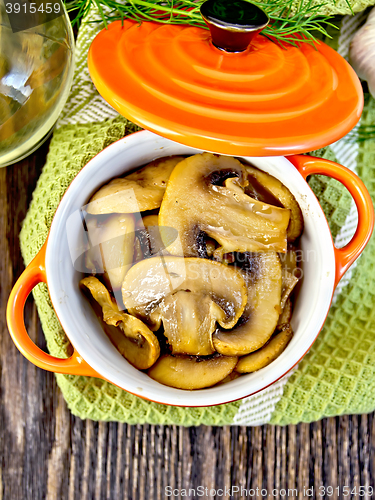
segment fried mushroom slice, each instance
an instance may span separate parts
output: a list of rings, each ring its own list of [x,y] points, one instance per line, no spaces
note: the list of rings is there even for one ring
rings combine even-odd
[[[123,334],[120,338],[115,333],[116,342],[116,346],[120,352],[132,365],[141,370],[148,369],[153,365],[160,355],[160,348],[158,340],[153,333],[141,320],[123,312],[119,311],[118,306],[105,287],[96,277],[86,277],[80,281],[80,285],[87,288],[90,292],[92,297],[100,307],[103,321],[108,325],[119,328]],[[98,314],[98,309],[94,308]]]
[[[299,281],[297,277],[290,273],[285,269],[283,269],[282,272],[282,290],[281,301],[280,305],[281,309],[284,309],[286,303],[291,293],[298,282]]]
[[[241,316],[246,305],[247,295],[245,281],[238,270],[220,263],[204,259],[167,256],[146,259],[137,263],[126,274],[122,287],[122,293],[124,304],[129,313],[141,319],[154,331],[158,330],[163,322],[165,332],[174,352],[182,352],[192,354],[213,353],[211,336],[217,322],[224,328],[232,328]]]
[[[86,211],[91,214],[126,213],[136,213],[159,208],[171,173],[175,166],[185,158],[181,156],[172,156],[155,160],[144,167],[122,178],[118,178],[114,179],[100,189],[94,194],[86,208]]]
[[[220,382],[219,381],[218,385],[222,385],[233,381],[242,376],[243,375],[235,371],[234,371],[231,373],[224,379]]]
[[[285,307],[286,303],[292,292],[294,288],[297,284],[299,280],[297,276],[298,272],[297,260],[296,251],[292,249],[288,249],[287,254],[280,254],[280,258],[282,267],[282,285],[281,306],[282,311]]]
[[[277,328],[280,329],[285,325],[291,322],[292,312],[293,307],[292,306],[292,302],[290,298],[288,298],[283,309],[281,313],[277,324]]]
[[[285,325],[284,329],[274,337],[273,337],[269,343],[257,351],[241,358],[239,360],[235,368],[236,372],[243,373],[250,373],[258,370],[268,365],[272,362],[283,352],[293,336],[293,332],[290,325]]]
[[[295,273],[296,269],[298,269],[297,256],[297,252],[294,246],[288,244],[288,248],[286,253],[284,254],[280,254],[280,257],[283,268],[284,266],[290,273]]]
[[[219,244],[214,253],[214,258],[220,261],[224,253],[273,250],[281,252],[286,252],[286,230],[289,224],[290,210],[272,206],[249,197],[244,192],[247,182],[247,174],[243,165],[237,160],[231,157],[214,155],[210,153],[203,153],[186,158],[175,167],[169,180],[159,213],[159,226],[173,228],[178,231],[179,238],[171,242],[162,232],[162,238],[168,251],[173,255],[182,255],[186,257],[207,257],[205,248],[200,243],[207,235]]]
[[[248,259],[242,266],[241,271],[247,287],[248,298],[244,313],[234,328],[227,330],[217,329],[213,336],[213,341],[216,351],[224,355],[245,355],[262,347],[269,339],[275,330],[281,311],[280,307],[282,278],[280,260],[276,252],[269,252],[265,253],[247,254]]]
[[[197,293],[181,290],[164,298],[155,311],[151,313],[152,322],[156,323],[162,321],[164,328],[164,334],[167,338],[173,354],[186,354],[203,356],[213,354],[215,351],[212,341],[212,334],[216,327],[216,321],[225,324],[225,311],[218,305],[212,301],[211,297],[202,293]]]
[[[224,379],[233,371],[237,363],[238,358],[217,355],[206,359],[199,358],[191,356],[177,355],[179,356],[165,355],[160,357],[153,367],[148,370],[148,374],[151,378],[164,385],[180,389],[191,390],[201,389],[212,386]]]
[[[158,306],[162,299],[181,290],[204,294],[208,296],[222,308],[225,313],[225,324],[227,328],[233,327],[241,316],[247,301],[247,292],[245,282],[239,270],[214,261],[196,258],[186,258],[171,256],[157,256],[139,262],[132,267],[125,276],[122,286],[122,293],[124,304],[129,313],[140,318],[148,318],[151,312]]]
[[[143,252],[144,258],[162,254],[165,248],[164,244],[162,240],[160,232],[160,228],[158,224],[158,215],[148,215],[141,218],[138,222],[136,226],[136,235],[140,243]]]
[[[104,218],[104,220],[92,217],[87,220],[86,225],[90,241],[93,245],[86,254],[86,266],[89,270],[94,268],[96,272],[104,273],[104,277],[107,283],[111,286],[113,290],[119,290],[126,272],[131,266],[133,261],[134,247],[134,232],[135,224],[133,215],[116,213]]]
[[[277,179],[269,174],[247,164],[245,167],[248,174],[249,185],[245,189],[245,193],[261,201],[272,204],[277,200],[277,206],[281,206],[291,211],[290,220],[287,231],[287,239],[292,242],[302,234],[304,224],[302,212],[298,203],[293,195],[287,187]]]
[[[133,262],[138,262],[144,259],[144,257],[140,242],[141,241],[137,238],[135,238],[134,249]]]

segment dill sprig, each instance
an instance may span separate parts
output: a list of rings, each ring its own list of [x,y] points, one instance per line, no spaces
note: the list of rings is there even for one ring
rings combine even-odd
[[[357,142],[363,142],[367,140],[374,139],[375,139],[375,125],[360,125],[357,130]]]
[[[125,0],[121,2],[116,0],[64,0],[68,12],[76,12],[73,24],[81,21],[93,4],[97,7],[105,27],[111,21],[129,19],[139,22],[146,21],[174,24],[183,24],[208,29],[201,15],[199,9],[204,0],[164,0],[160,1],[142,0]],[[313,4],[312,0],[301,0],[297,5],[295,0],[262,0],[253,2],[264,10],[270,18],[270,24],[263,30],[262,34],[279,43],[287,43],[297,46],[301,41],[301,36],[305,41],[313,43],[317,40],[315,34],[319,33],[323,36],[330,37],[326,30],[328,26],[336,28],[334,24],[330,23],[331,16],[319,14],[320,10],[325,4]]]
[[[346,142],[353,143],[360,143],[364,142],[368,140],[375,140],[375,125],[373,124],[371,125],[360,125],[357,127],[351,132],[346,136]]]

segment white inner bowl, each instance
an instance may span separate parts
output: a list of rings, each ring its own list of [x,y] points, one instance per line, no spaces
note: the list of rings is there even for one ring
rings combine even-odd
[[[56,312],[71,343],[88,364],[107,380],[136,395],[160,403],[183,406],[203,406],[221,404],[251,395],[269,386],[289,371],[308,351],[321,329],[329,309],[334,288],[335,262],[332,238],[321,206],[303,178],[291,163],[284,157],[243,158],[248,162],[277,178],[289,188],[300,205],[304,218],[305,227],[301,240],[303,280],[295,304],[291,323],[294,331],[294,336],[284,352],[273,363],[262,369],[225,384],[201,390],[189,391],[167,387],[155,381],[128,363],[116,349],[107,337],[89,303],[78,286],[83,275],[74,269],[71,253],[72,248],[78,255],[82,250],[82,220],[77,214],[99,187],[114,177],[121,176],[159,157],[174,155],[192,155],[202,151],[178,144],[147,131],[143,131],[128,136],[109,146],[90,161],[72,182],[57,210],[51,226],[46,253],[46,268],[49,292]]]

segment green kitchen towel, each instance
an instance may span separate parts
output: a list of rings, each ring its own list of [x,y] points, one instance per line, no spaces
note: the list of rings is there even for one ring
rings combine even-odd
[[[375,409],[375,283],[372,279],[375,261],[375,242],[373,237],[358,264],[347,273],[339,286],[324,329],[309,353],[294,371],[269,388],[256,395],[234,403],[206,408],[183,408],[160,405],[143,400],[99,379],[75,376],[57,375],[57,380],[69,407],[74,414],[82,418],[132,423],[174,424],[187,426],[203,424],[210,425],[244,424],[253,425],[269,422],[283,425],[288,423],[309,422],[323,417],[347,413],[369,412]],[[112,142],[137,129],[135,125],[122,118],[99,97],[92,84],[86,68],[86,57],[89,43],[100,28],[97,24],[85,24],[80,30],[77,42],[77,64],[72,91],[50,145],[47,161],[35,190],[32,202],[21,231],[21,248],[26,265],[34,257],[46,239],[53,215],[63,194],[75,176],[90,159]],[[309,181],[324,209],[337,245],[346,240],[355,223],[355,212],[352,208],[350,196],[340,184],[333,180],[316,175]],[[356,145],[349,144],[342,140],[318,154],[336,160],[357,171],[363,179],[375,200],[375,140]],[[61,357],[69,356],[72,349],[55,314],[45,284],[35,287],[34,294],[50,354]],[[341,54],[347,55],[348,40],[364,18],[363,13],[353,18],[342,18],[340,33],[333,42]],[[367,96],[363,122],[375,124],[375,101]]]
[[[271,423],[284,424],[315,421],[324,416],[370,412],[375,410],[375,239],[373,235],[358,262],[352,271],[350,281],[338,296],[331,308],[324,327],[313,347],[300,363],[297,369],[290,378],[284,388],[283,396],[278,403],[271,419]],[[360,143],[357,159],[357,172],[366,185],[375,204],[375,139]],[[362,124],[375,124],[375,101],[367,94],[362,120]],[[329,198],[334,200],[334,195]]]

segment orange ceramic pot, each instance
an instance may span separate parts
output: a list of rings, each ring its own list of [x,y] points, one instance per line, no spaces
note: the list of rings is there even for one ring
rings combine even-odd
[[[72,182],[56,211],[47,242],[19,279],[10,296],[7,313],[9,329],[17,347],[32,362],[42,368],[56,372],[100,377],[140,397],[166,404],[184,406],[205,406],[225,403],[251,395],[271,385],[293,368],[311,347],[323,325],[339,280],[363,250],[373,230],[374,213],[370,196],[360,179],[345,167],[323,159],[296,155],[325,146],[345,135],[358,122],[363,106],[363,95],[359,80],[347,62],[327,45],[319,43],[314,47],[302,41],[299,47],[281,47],[258,33],[268,23],[261,12],[253,19],[252,11],[243,16],[245,23],[228,22],[216,15],[214,2],[222,2],[219,11],[225,11],[229,0],[210,0],[201,11],[212,32],[198,28],[126,21],[113,23],[96,37],[90,49],[88,63],[92,79],[102,96],[119,112],[148,130],[128,136],[111,145],[88,163]],[[237,156],[276,177],[290,189],[301,207],[305,227],[301,240],[303,278],[291,321],[294,337],[279,358],[265,368],[222,385],[190,392],[164,386],[129,364],[112,345],[78,286],[82,276],[73,264],[80,256],[84,234],[80,211],[97,189],[112,178],[123,175],[161,156],[195,154],[203,150]],[[65,332],[74,347],[74,354],[68,359],[57,359],[41,351],[29,338],[23,322],[23,309],[27,296],[36,284],[41,281],[47,283],[53,306]],[[342,249],[335,248],[322,208],[305,180],[309,174],[322,174],[335,178],[345,185],[353,197],[358,210],[358,227],[352,240]],[[237,38],[228,40],[222,29]],[[250,4],[244,1],[243,8],[248,9]]]
[[[104,379],[142,398],[166,404],[182,406],[203,406],[221,404],[251,395],[269,386],[291,370],[308,351],[322,328],[330,306],[335,288],[342,276],[363,250],[370,237],[374,223],[374,214],[371,199],[363,183],[353,172],[333,162],[307,156],[242,158],[244,162],[248,162],[276,177],[292,191],[302,209],[305,227],[301,240],[303,280],[296,302],[292,320],[294,336],[287,348],[277,360],[261,370],[241,377],[226,384],[196,391],[184,391],[161,385],[129,364],[109,341],[91,307],[78,287],[82,275],[73,265],[82,251],[82,239],[84,235],[80,211],[97,189],[112,178],[127,173],[157,157],[177,154],[190,155],[201,151],[160,137],[148,131],[143,131],[124,138],[108,147],[89,162],[71,183],[55,214],[47,241],[16,283],[9,299],[7,314],[9,330],[16,345],[25,357],[41,368],[59,373],[94,376]],[[40,350],[29,337],[25,329],[23,317],[24,304],[30,292],[39,281],[47,283],[53,306],[65,332],[74,347],[74,354],[69,359],[58,359]],[[305,180],[309,174],[322,174],[335,178],[345,185],[353,197],[358,210],[358,228],[353,238],[342,250],[335,247],[322,209]]]

